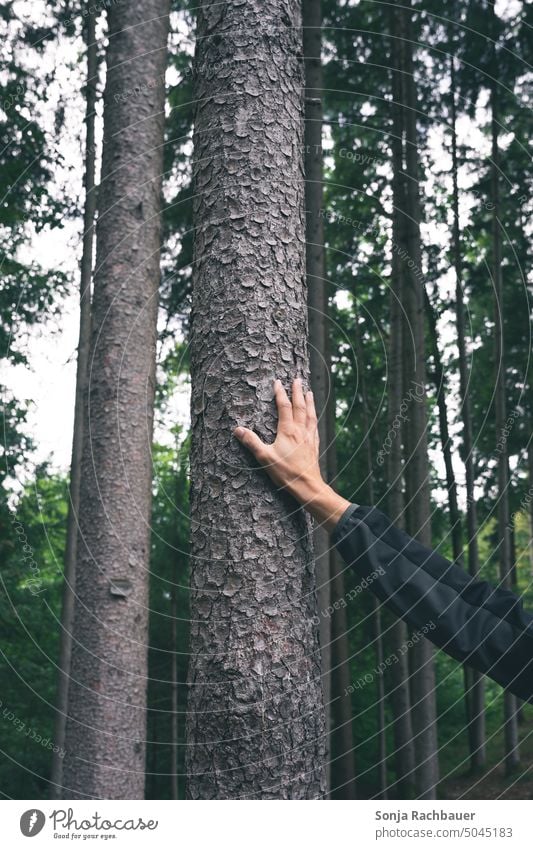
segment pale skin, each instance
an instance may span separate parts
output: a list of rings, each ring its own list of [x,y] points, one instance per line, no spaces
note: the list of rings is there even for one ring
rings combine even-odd
[[[254,456],[276,485],[286,490],[324,527],[331,533],[350,503],[337,493],[323,480],[319,464],[319,437],[316,410],[312,391],[304,393],[301,379],[297,378],[292,383],[291,401],[280,380],[274,380],[274,392],[278,413],[278,425],[276,438],[273,444],[266,444],[250,429],[239,425],[232,431],[235,436]]]

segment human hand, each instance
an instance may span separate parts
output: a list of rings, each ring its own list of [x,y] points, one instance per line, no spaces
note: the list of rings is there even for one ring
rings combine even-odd
[[[240,426],[234,429],[233,433],[239,441],[249,449],[271,478],[277,485],[290,491],[296,496],[303,488],[318,487],[324,483],[319,466],[319,438],[316,411],[312,392],[308,391],[304,396],[301,378],[293,380],[291,402],[280,380],[274,380],[274,390],[279,419],[275,442],[267,445],[250,429]]]
[[[319,463],[319,433],[313,393],[309,390],[304,396],[301,378],[293,380],[291,401],[279,380],[274,381],[274,390],[279,419],[276,438],[273,444],[266,444],[251,430],[242,426],[236,427],[232,432],[242,444],[248,448],[270,477],[277,485],[287,490],[314,516],[323,523],[328,530],[332,530],[346,508],[350,506],[350,502],[340,496],[323,480]]]

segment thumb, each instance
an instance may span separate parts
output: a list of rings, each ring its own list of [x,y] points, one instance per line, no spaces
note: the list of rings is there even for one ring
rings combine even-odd
[[[251,451],[258,460],[263,456],[266,448],[266,446],[258,436],[251,430],[242,426],[238,426],[233,431],[233,435],[247,448]]]

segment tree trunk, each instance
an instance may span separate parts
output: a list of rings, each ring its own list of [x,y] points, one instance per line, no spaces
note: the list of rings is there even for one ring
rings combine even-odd
[[[176,582],[178,578],[178,570],[176,569],[174,580],[174,584],[171,589],[171,608],[170,612],[171,620],[171,799],[179,799],[178,786],[178,680],[177,657],[178,648],[177,643],[177,636],[176,619],[177,615]]]
[[[406,531],[423,544],[431,548],[429,471],[427,445],[427,429],[424,308],[421,266],[419,176],[416,117],[417,102],[412,59],[412,26],[410,5],[394,10],[397,26],[395,44],[399,54],[397,67],[401,69],[402,110],[404,134],[405,200],[404,217],[405,245],[402,245],[404,326],[406,331],[403,338],[404,393],[409,392],[409,415],[404,428],[405,433]],[[415,778],[418,798],[435,798],[438,779],[438,752],[436,727],[435,675],[432,644],[422,637],[413,647],[411,683],[412,699],[412,715],[416,763]]]
[[[403,379],[402,370],[402,314],[401,309],[402,295],[400,263],[394,253],[391,277],[390,338],[389,349],[389,370],[387,390],[388,398],[388,433],[392,434],[390,451],[387,458],[388,512],[394,523],[400,528],[404,528],[404,498],[402,488],[402,452],[401,429],[394,425],[400,423]],[[389,668],[388,677],[390,681],[389,696],[392,704],[396,783],[395,798],[411,798],[414,792],[415,758],[411,712],[408,659],[404,649],[408,639],[407,626],[401,619],[394,618],[388,629],[387,654],[399,659]],[[401,225],[399,211],[395,202],[393,216],[393,233],[397,233]]]
[[[327,428],[326,405],[328,396],[329,378],[326,361],[327,308],[324,258],[322,124],[323,117],[322,102],[321,26],[322,20],[320,0],[303,0],[302,8],[303,24],[303,45],[305,72],[305,195],[306,217],[306,272],[308,305],[310,380],[318,416],[318,426],[321,449],[320,464],[323,477],[327,480]],[[326,749],[328,789],[331,785],[330,747],[329,742],[331,723],[330,713],[331,699],[331,618],[325,613],[330,606],[330,569],[329,558],[330,544],[329,535],[323,526],[316,525],[313,532],[321,654],[323,696],[326,715],[327,740]]]
[[[108,8],[109,35],[104,111],[104,132],[89,370],[90,379],[86,394],[84,439],[80,499],[80,530],[76,576],[76,599],[63,792],[65,798],[142,799],[144,791],[151,485],[151,454],[159,269],[161,177],[164,128],[164,80],[169,7],[167,0],[145,0],[137,3]]]
[[[403,471],[402,458],[403,348],[402,304],[403,292],[402,278],[403,271],[399,256],[398,249],[405,241],[404,230],[405,218],[402,211],[405,207],[403,167],[403,118],[401,104],[401,77],[396,68],[400,57],[397,44],[393,49],[393,62],[392,85],[393,92],[391,145],[393,174],[392,264],[391,271],[390,304],[389,370],[387,382],[388,433],[391,443],[385,456],[378,455],[382,463],[387,462],[387,507],[391,520],[402,529],[405,525],[402,479]],[[396,798],[411,798],[414,792],[415,759],[411,713],[408,660],[403,648],[407,642],[407,627],[402,620],[394,618],[387,630],[388,655],[399,659],[391,667],[387,675],[389,682],[389,695],[392,704],[396,783],[395,794]]]
[[[453,238],[452,248],[456,281],[456,321],[459,364],[461,405],[463,428],[463,441],[466,487],[466,509],[468,544],[468,571],[473,578],[479,575],[479,563],[477,510],[474,491],[475,479],[469,385],[467,358],[463,289],[462,254],[460,232],[459,206],[456,97],[455,64],[453,54],[450,59],[452,144]],[[485,728],[485,687],[484,676],[476,670],[464,665],[465,699],[470,756],[470,765],[473,772],[483,769],[486,763]]]
[[[373,480],[374,474],[371,442],[370,437],[370,421],[368,413],[369,405],[366,384],[364,356],[357,313],[355,319],[355,350],[360,378],[361,394],[361,415],[364,435],[364,443],[367,471],[367,481],[368,505],[374,505],[375,501]],[[378,751],[378,798],[388,799],[385,704],[384,673],[380,671],[376,678],[376,711]],[[372,620],[374,635],[374,647],[376,658],[376,667],[382,671],[383,655],[383,648],[381,610],[381,603],[372,593]]]
[[[79,521],[80,483],[83,437],[83,401],[86,386],[91,327],[91,287],[93,258],[94,224],[96,205],[95,178],[95,116],[98,75],[98,46],[95,33],[96,14],[89,14],[86,19],[84,33],[87,61],[86,106],[85,122],[86,126],[84,184],[85,199],[84,206],[81,265],[80,272],[80,318],[73,430],[69,492],[69,504],[67,522],[60,638],[54,731],[54,745],[56,750],[52,755],[51,782],[51,798],[61,798],[61,793],[66,726],[68,709],[68,695],[72,648],[72,628],[74,612],[78,525]]]
[[[426,314],[430,336],[434,366],[433,379],[436,391],[437,404],[439,419],[439,429],[443,456],[445,465],[446,483],[452,540],[453,559],[463,569],[463,541],[461,515],[459,510],[457,496],[457,486],[452,459],[452,443],[449,432],[446,396],[447,385],[440,352],[437,325],[437,317],[425,286],[423,294]]]
[[[533,577],[533,437],[528,444],[528,482],[529,486],[528,491],[528,514],[529,536],[529,549],[530,571]],[[530,431],[533,433],[533,426]]]
[[[498,446],[498,546],[501,586],[510,589],[513,568],[510,531],[508,447],[504,432],[507,415],[506,408],[504,323],[501,229],[500,219],[499,160],[499,121],[497,83],[493,83],[491,90],[491,115],[492,145],[491,180],[491,198],[493,206],[492,225],[492,269],[494,290],[495,354],[495,415],[496,439]],[[520,763],[517,714],[517,700],[514,695],[506,691],[504,695],[504,719],[505,765],[506,773],[511,774]],[[497,69],[496,56],[494,65]]]
[[[191,325],[192,427],[191,460],[191,640],[187,729],[188,798],[318,799],[326,793],[324,754],[325,737],[311,524],[303,510],[251,463],[249,454],[232,438],[231,429],[238,423],[254,428],[263,439],[273,440],[277,423],[271,380],[308,376],[304,234],[302,86],[303,80],[300,5],[295,0],[270,2],[231,0],[222,6],[204,3],[198,12],[195,86],[194,179],[195,250]]]
[[[332,795],[335,799],[356,799],[356,774],[351,696],[348,690],[350,683],[350,657],[346,608],[341,604],[331,613],[331,750],[333,759],[331,767]],[[336,428],[335,394],[332,380],[326,411],[327,423],[327,457],[328,479],[333,486],[337,477]],[[342,561],[335,547],[330,546],[331,606],[338,600],[345,598],[344,572],[348,568]],[[330,339],[327,335],[327,372],[331,374],[331,362]]]

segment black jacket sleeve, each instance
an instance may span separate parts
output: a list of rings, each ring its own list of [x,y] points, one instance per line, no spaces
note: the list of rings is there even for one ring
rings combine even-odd
[[[372,591],[395,613],[413,627],[422,630],[432,642],[454,658],[488,675],[511,692],[527,701],[533,702],[533,616],[523,610],[520,598],[508,590],[493,587],[486,582],[475,579],[457,565],[423,545],[395,526],[385,514],[376,508],[352,504],[345,512],[333,531],[332,540],[345,560]]]

